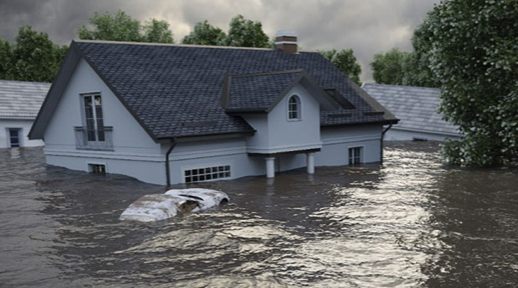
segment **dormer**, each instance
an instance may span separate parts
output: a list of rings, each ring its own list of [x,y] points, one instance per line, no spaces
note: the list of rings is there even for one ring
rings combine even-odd
[[[255,129],[256,133],[247,139],[248,153],[261,154],[270,154],[321,149],[320,128],[320,110],[335,110],[338,104],[331,96],[318,86],[312,78],[303,70],[289,70],[264,73],[237,75],[228,75],[225,81],[222,105],[227,113],[242,117]]]

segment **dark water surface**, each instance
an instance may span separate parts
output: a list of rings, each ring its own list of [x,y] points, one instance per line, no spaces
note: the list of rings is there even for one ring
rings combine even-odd
[[[278,175],[273,185],[261,176],[206,184],[196,186],[223,190],[231,197],[231,202],[220,209],[152,224],[125,223],[118,221],[119,215],[132,201],[145,194],[164,192],[164,187],[145,184],[123,176],[98,176],[54,167],[46,168],[41,149],[0,149],[0,287],[136,287],[143,286],[166,287],[518,287],[518,171],[506,169],[477,170],[445,167],[440,163],[437,144],[431,143],[388,144],[384,166],[317,168],[317,174],[312,178],[300,170]]]

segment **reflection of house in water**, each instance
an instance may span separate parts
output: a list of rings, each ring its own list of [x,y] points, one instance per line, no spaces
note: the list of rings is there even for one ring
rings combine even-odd
[[[309,174],[314,173],[314,166],[335,166],[377,162],[381,160],[381,141],[383,125],[395,124],[398,120],[318,52],[297,52],[297,40],[293,33],[282,33],[277,38],[278,49],[268,49],[89,41],[72,42],[65,60],[31,132],[32,139],[46,139],[46,163],[76,170],[125,174],[148,183],[167,184],[201,182],[265,174],[272,179],[275,173],[306,167]]]
[[[29,140],[27,136],[50,87],[50,83],[27,82],[0,80],[0,148],[40,146],[44,145],[43,141],[39,140]]]
[[[454,140],[459,139],[460,133],[457,127],[443,120],[441,115],[437,111],[440,101],[440,90],[437,88],[433,88],[391,85],[370,83],[366,83],[361,87],[386,108],[393,113],[400,119],[399,123],[386,133],[385,140],[427,140],[442,141],[446,138]]]

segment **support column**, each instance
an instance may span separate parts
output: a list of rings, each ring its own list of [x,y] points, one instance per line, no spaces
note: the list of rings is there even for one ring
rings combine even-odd
[[[312,152],[308,153],[306,153],[307,159],[307,173],[310,174],[314,174],[315,170],[314,165],[314,153]]]
[[[265,158],[266,162],[266,174],[267,178],[274,178],[275,176],[275,157],[267,157]]]

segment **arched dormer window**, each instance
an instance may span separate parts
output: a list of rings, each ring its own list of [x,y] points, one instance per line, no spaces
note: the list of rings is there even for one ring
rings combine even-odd
[[[301,102],[299,97],[295,95],[294,95],[290,97],[288,103],[288,119],[291,120],[300,120],[301,118]]]

